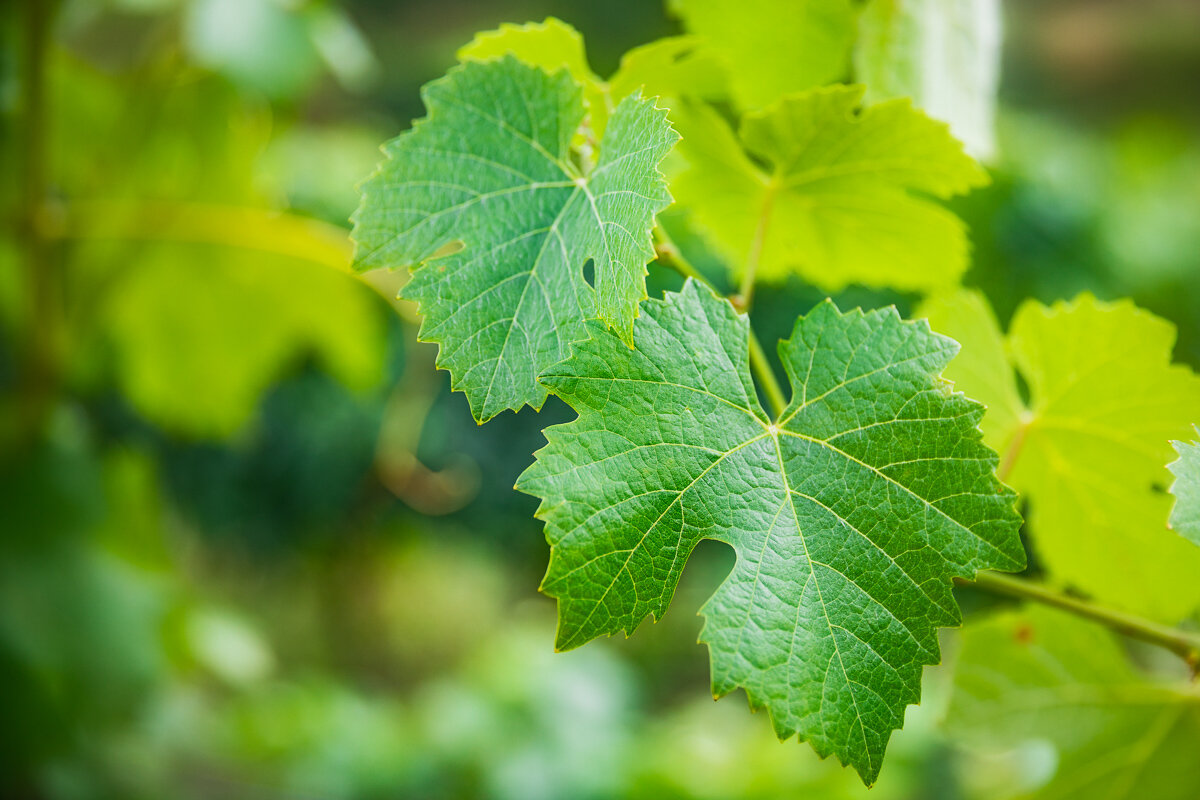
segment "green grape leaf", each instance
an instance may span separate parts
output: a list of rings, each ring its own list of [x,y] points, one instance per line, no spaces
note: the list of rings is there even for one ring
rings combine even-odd
[[[999,328],[980,297],[961,294],[928,302],[917,313],[928,317],[934,329],[967,343],[990,341],[992,346],[967,348],[945,373],[959,388],[989,404],[985,442],[1003,454],[1001,474],[1029,503],[1029,525],[1033,545],[1051,578],[1113,605],[1164,621],[1176,622],[1200,606],[1200,549],[1165,528],[1171,501],[1161,489],[1169,483],[1170,439],[1186,438],[1200,414],[1200,380],[1187,366],[1170,364],[1175,327],[1126,301],[1104,304],[1085,294],[1073,302],[1046,307],[1030,300],[1016,311],[1004,349]],[[1015,369],[1029,387],[1029,404],[1018,401]]]
[[[1024,563],[1012,493],[994,479],[995,455],[978,441],[981,408],[937,377],[958,347],[920,323],[904,323],[894,310],[841,313],[828,301],[797,322],[792,338],[779,346],[795,395],[779,422],[771,422],[760,406],[749,373],[747,319],[690,279],[681,292],[644,304],[631,348],[595,322],[589,339],[575,344],[570,358],[542,375],[542,381],[579,413],[575,421],[546,429],[547,442],[516,488],[539,497],[552,554],[542,589],[559,600],[558,648],[570,649],[600,635],[633,631],[645,617],[663,615],[691,551],[704,537],[724,542],[736,550],[737,566],[705,606],[702,640],[710,646],[715,696],[745,688],[753,707],[767,707],[779,738],[800,734],[823,756],[834,753],[870,783],[876,779],[890,733],[902,725],[905,706],[919,699],[921,667],[939,661],[936,628],[959,623],[950,580],[985,568],[1020,570]]]
[[[698,36],[726,62],[734,97],[744,109],[761,108],[790,93],[807,89],[844,78],[848,72],[851,48],[856,35],[856,12],[852,0],[809,0],[801,4],[787,0],[672,0],[671,7],[689,32]]]
[[[551,75],[508,56],[498,60],[464,63],[422,90],[429,116],[385,146],[386,159],[364,185],[362,203],[355,217],[356,267],[361,270],[386,266],[415,265],[401,296],[418,302],[424,318],[420,338],[441,344],[438,365],[451,371],[453,389],[465,391],[475,418],[484,422],[503,410],[542,406],[547,392],[536,380],[538,373],[567,356],[569,343],[586,335],[583,320],[598,317],[631,343],[633,322],[645,293],[646,265],[653,256],[650,234],[655,214],[671,202],[657,165],[679,138],[653,101],[628,96],[613,112],[594,167],[587,171],[574,165],[569,145],[584,115],[580,88],[565,70]],[[584,266],[593,262],[595,291],[585,278]],[[457,252],[438,254],[457,241],[463,246]]]
[[[506,23],[493,30],[477,33],[471,42],[459,49],[457,56],[460,61],[485,61],[511,54],[524,63],[551,72],[565,68],[576,82],[583,87],[585,100],[589,110],[592,129],[597,136],[603,133],[613,101],[604,82],[592,72],[587,59],[582,35],[570,25],[554,17],[549,17],[540,23],[513,24]]]
[[[504,24],[497,29],[480,33],[457,53],[459,61],[483,61],[510,54],[525,63],[552,72],[564,67],[582,87],[589,112],[585,125],[594,137],[602,136],[614,104],[639,90],[643,96],[688,97],[717,100],[728,97],[728,83],[725,67],[717,55],[695,36],[667,37],[632,49],[623,55],[617,72],[606,82],[590,69],[581,33],[553,16],[540,23]],[[587,135],[578,135],[578,142],[587,144]]]
[[[1173,443],[1179,458],[1168,466],[1175,478],[1171,491],[1175,498],[1175,504],[1170,517],[1170,526],[1195,544],[1200,545],[1200,443],[1178,441]],[[1200,426],[1195,431],[1200,436]]]
[[[1000,69],[1001,39],[1000,0],[872,0],[859,17],[859,34],[854,57],[856,78],[867,86],[867,101],[873,102],[900,97],[911,97],[915,105],[933,117],[947,122],[953,134],[964,143],[967,151],[977,158],[988,158],[995,152],[994,120]]]
[[[1030,741],[1049,742],[1056,750],[1057,767],[1039,786],[1024,787],[1020,796],[1043,800],[1094,797],[1110,800],[1193,800],[1200,790],[1200,696],[1194,688],[1153,683],[1135,673],[1117,643],[1103,628],[1048,608],[1030,608],[971,623],[965,628],[945,730],[956,741],[986,751],[1008,750]]]
[[[623,55],[618,69],[608,83],[612,97],[618,99],[639,90],[646,96],[687,97],[718,101],[728,95],[728,79],[726,71],[719,58],[695,36],[678,36],[665,38],[632,49]]]
[[[552,72],[565,67],[577,83],[585,86],[598,80],[589,67],[581,34],[570,25],[554,17],[549,17],[540,23],[513,24],[506,23],[493,30],[478,33],[471,42],[459,49],[456,57],[461,61],[485,61],[511,54],[524,63]]]
[[[680,206],[690,210],[696,227],[727,262],[741,270],[751,258],[758,258],[758,275],[767,280],[781,280],[792,272],[830,292],[852,283],[908,289],[924,289],[956,283],[967,265],[967,242],[963,222],[941,206],[915,192],[945,198],[986,183],[988,177],[949,134],[945,125],[913,110],[907,100],[893,100],[858,111],[864,88],[836,86],[790,96],[763,112],[746,115],[737,137],[712,108],[696,104],[677,104],[671,113],[684,135],[679,151],[689,165],[671,185]]]

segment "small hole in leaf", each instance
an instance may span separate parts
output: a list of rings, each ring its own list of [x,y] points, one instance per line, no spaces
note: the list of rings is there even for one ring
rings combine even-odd
[[[588,285],[595,288],[594,275],[594,260],[590,259],[583,265],[583,276]]]
[[[457,240],[446,243],[439,248],[427,259],[430,261],[446,257],[464,249],[465,243],[461,240]]]
[[[1030,406],[1031,400],[1030,401],[1031,394],[1029,385],[1020,371],[1014,370],[1015,380],[1017,391],[1022,402],[1027,408]]]

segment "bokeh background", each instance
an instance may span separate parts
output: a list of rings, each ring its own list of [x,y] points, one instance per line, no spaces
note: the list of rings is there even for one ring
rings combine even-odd
[[[416,336],[414,309],[390,300],[403,276],[346,277],[348,218],[381,144],[422,114],[418,86],[442,74],[475,31],[556,15],[583,31],[594,70],[608,75],[626,49],[678,31],[678,23],[654,0],[5,0],[0,3],[0,444],[0,796],[30,798],[839,798],[865,795],[855,775],[793,743],[777,744],[764,715],[751,715],[740,695],[712,703],[696,610],[732,564],[730,551],[710,543],[696,554],[666,620],[633,636],[553,654],[554,603],[535,592],[548,555],[531,499],[511,490],[548,424],[569,416],[553,398],[540,416],[527,411],[478,427]],[[1180,325],[1177,359],[1200,368],[1200,6],[1192,0],[1011,0],[1004,5],[1006,31],[993,184],[955,205],[971,226],[975,260],[967,282],[985,289],[1003,318],[1027,295],[1049,301],[1089,290],[1102,297],[1128,296]],[[894,740],[874,798],[1000,798],[1034,785],[1054,767],[1045,747],[990,754],[964,751],[939,732],[949,670],[928,669],[924,701]],[[762,334],[774,339],[819,296],[796,282],[760,297]],[[911,298],[850,291],[840,303],[908,307]],[[969,614],[997,601],[959,592]],[[674,284],[659,274],[651,292]]]

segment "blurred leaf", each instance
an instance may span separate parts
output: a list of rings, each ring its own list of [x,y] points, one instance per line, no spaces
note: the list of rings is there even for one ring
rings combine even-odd
[[[1031,739],[1048,739],[1058,752],[1058,768],[1043,787],[1006,786],[1007,791],[1036,799],[1102,797],[1112,800],[1190,800],[1200,794],[1200,696],[1193,687],[1175,687],[1151,682],[1135,673],[1110,635],[1098,626],[1040,606],[1005,614],[967,626],[956,670],[954,694],[946,724],[948,735],[976,747],[1013,748]]]
[[[312,39],[305,16],[290,8],[285,0],[193,0],[188,5],[184,21],[184,42],[198,63],[221,72],[239,84],[260,91],[269,97],[282,99],[294,97],[309,87],[321,71],[320,55]]]
[[[461,61],[483,61],[511,55],[527,65],[539,68],[549,73],[565,68],[577,84],[581,85],[589,114],[588,122],[597,138],[603,134],[614,102],[621,98],[609,96],[607,86],[589,68],[582,35],[571,26],[554,17],[549,17],[541,23],[502,24],[499,29],[477,33],[471,42],[459,49],[456,56]]]
[[[700,37],[726,62],[735,99],[746,109],[762,108],[788,94],[844,78],[848,70],[850,50],[856,36],[856,10],[851,0],[808,0],[798,3],[787,0],[671,0],[670,7],[681,18],[686,29]]]
[[[1176,441],[1174,446],[1180,457],[1168,466],[1176,478],[1171,487],[1171,492],[1175,497],[1175,505],[1171,513],[1170,522],[1171,527],[1196,544],[1200,546],[1200,443]],[[1195,431],[1200,435],[1200,427]]]
[[[416,265],[402,296],[419,302],[424,316],[421,339],[441,344],[438,365],[451,371],[453,388],[465,391],[476,420],[486,421],[505,409],[541,408],[547,393],[535,380],[538,373],[567,355],[569,342],[584,336],[583,320],[599,316],[629,342],[639,300],[645,297],[645,265],[654,256],[649,238],[655,215],[671,201],[657,165],[678,138],[654,102],[628,97],[614,110],[595,168],[573,164],[569,144],[584,115],[579,89],[565,71],[551,75],[509,57],[497,61],[466,63],[424,88],[428,117],[384,147],[387,159],[364,185],[362,203],[354,219],[357,269]],[[584,264],[594,262],[595,292],[584,277]],[[436,257],[455,240],[464,244],[460,251]]]
[[[1165,528],[1171,499],[1159,489],[1167,484],[1166,464],[1172,452],[1169,439],[1185,437],[1200,414],[1200,381],[1187,366],[1170,364],[1175,326],[1125,301],[1104,304],[1087,295],[1048,307],[1029,300],[1016,312],[1007,341],[1007,358],[997,346],[966,348],[945,372],[957,388],[1001,410],[986,428],[988,444],[1003,454],[1002,475],[1030,504],[1029,522],[1034,546],[1054,581],[1076,587],[1109,604],[1175,623],[1200,605],[1200,551]],[[993,316],[963,312],[964,308],[984,309],[980,298],[950,298],[927,305],[918,313],[929,317],[935,329],[968,343],[1000,339]],[[1029,386],[1029,406],[1017,410],[1011,406],[1017,380],[1014,369]]]
[[[618,69],[609,82],[611,97],[618,99],[639,90],[646,96],[686,97],[718,101],[728,95],[728,77],[724,67],[714,52],[703,45],[699,37],[690,36],[666,37],[632,49],[623,55]]]
[[[102,317],[117,354],[116,370],[124,394],[143,415],[166,428],[195,436],[221,437],[232,433],[248,420],[265,389],[310,351],[318,354],[325,368],[349,386],[363,391],[381,378],[382,344],[381,313],[369,291],[328,268],[220,249],[214,259],[203,249],[166,246],[145,252],[136,269],[127,272],[107,299]]]
[[[859,36],[855,51],[856,79],[866,84],[868,103],[905,96],[930,116],[948,122],[954,136],[964,143],[966,150],[976,158],[987,159],[995,153],[994,116],[1000,67],[1001,25],[999,0],[870,0],[859,20]]]
[[[960,290],[950,294],[937,296],[927,300],[918,307],[915,316],[928,318],[932,328],[953,337],[962,349],[944,374],[956,383],[956,388],[988,407],[980,426],[987,444],[1002,453],[1011,434],[1019,425],[1026,410],[1009,366],[1005,340],[989,303],[981,293],[971,290]]]
[[[595,137],[601,136],[613,107],[627,96],[639,91],[646,97],[694,97],[719,100],[727,95],[727,78],[725,69],[716,54],[696,36],[667,37],[632,49],[623,55],[617,71],[607,83],[593,73],[586,58],[582,36],[572,27],[551,16],[543,22],[521,25],[505,24],[494,30],[480,33],[457,53],[460,61],[483,60],[511,54],[523,62],[550,72],[564,67],[583,89],[590,116],[585,122]]]
[[[917,193],[946,198],[986,183],[987,177],[941,124],[912,109],[907,101],[891,101],[859,110],[863,87],[831,87],[788,97],[765,111],[745,116],[738,138],[713,109],[698,105],[678,105],[671,111],[684,137],[679,149],[689,166],[671,185],[680,204],[692,212],[695,223],[736,272],[757,257],[759,277],[779,282],[793,271],[829,292],[853,283],[911,290],[953,284],[967,265],[966,235],[960,219]]]
[[[338,225],[344,225],[359,202],[355,184],[373,168],[378,159],[378,136],[373,130],[352,126],[301,126],[282,133],[271,141],[257,165],[260,183],[278,186],[291,208]],[[320,164],[320,169],[313,169],[313,163]]]
[[[691,798],[698,800],[775,800],[786,797],[826,800],[901,800],[930,797],[920,784],[924,765],[935,736],[925,718],[929,717],[927,702],[909,709],[904,732],[898,732],[890,749],[885,779],[873,787],[865,787],[853,773],[776,740],[766,726],[736,705],[700,699],[671,709],[667,714],[656,716],[644,730],[637,747],[639,756],[633,766],[637,788],[626,797],[648,800]],[[946,797],[955,797],[952,787],[942,786]]]
[[[871,784],[878,775],[888,739],[903,723],[904,708],[919,699],[921,666],[939,661],[936,629],[960,621],[949,586],[953,576],[973,576],[977,569],[1020,569],[1024,564],[1012,494],[994,478],[995,455],[978,442],[982,407],[949,391],[936,375],[949,361],[957,345],[889,311],[842,314],[828,301],[797,322],[792,337],[779,347],[795,393],[780,423],[769,423],[756,398],[748,363],[748,320],[691,279],[680,293],[643,304],[633,350],[597,324],[567,359],[540,379],[580,414],[574,422],[548,428],[546,446],[518,482],[518,489],[537,496],[553,554],[541,590],[559,600],[558,648],[568,650],[602,634],[631,633],[646,617],[663,615],[692,549],[705,537],[727,543],[738,552],[735,570],[702,609],[706,621],[701,640],[710,645],[715,697],[744,687],[753,708],[767,708],[780,739],[799,734],[822,756],[835,754]]]
[[[582,36],[571,26],[554,17],[549,17],[541,23],[528,23],[521,25],[506,23],[494,30],[477,33],[471,42],[459,49],[457,56],[460,61],[483,61],[511,54],[524,63],[551,73],[565,67],[575,81],[587,90],[589,85],[600,82],[588,65]]]

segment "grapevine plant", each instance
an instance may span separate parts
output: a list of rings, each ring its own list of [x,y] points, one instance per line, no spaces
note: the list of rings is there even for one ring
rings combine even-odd
[[[810,3],[774,17],[739,4],[691,0],[676,4],[690,33],[633,49],[607,81],[591,72],[578,32],[556,19],[481,34],[459,52],[460,64],[422,90],[427,115],[384,147],[386,158],[364,184],[353,234],[357,269],[410,267],[402,296],[419,304],[421,331],[479,423],[558,396],[577,418],[545,429],[546,442],[515,487],[538,498],[552,555],[541,590],[558,600],[557,648],[567,650],[665,614],[690,553],[703,538],[733,547],[737,564],[701,610],[716,697],[743,688],[753,708],[765,708],[780,739],[796,736],[876,781],[890,736],[919,697],[923,667],[941,661],[938,630],[962,621],[952,588],[957,581],[1058,608],[1001,615],[969,630],[949,720],[965,732],[991,725],[989,711],[1038,700],[1043,715],[1089,700],[1102,715],[1107,691],[1139,680],[1108,629],[1167,648],[1196,667],[1198,638],[1179,625],[1200,603],[1200,445],[1176,443],[1175,501],[1164,491],[1173,440],[1191,439],[1200,413],[1200,378],[1171,360],[1173,326],[1126,301],[1106,303],[1087,296],[1049,306],[1027,301],[1003,333],[982,295],[959,287],[969,257],[964,223],[939,202],[987,183],[987,174],[946,126],[905,100],[838,80],[887,72],[877,56],[850,59],[859,30],[878,36],[890,19],[847,2]],[[797,318],[790,336],[769,349],[759,342],[749,317],[755,294],[794,276],[829,293],[854,284],[924,296],[913,321],[894,309],[841,309],[828,299]],[[1063,768],[1105,759],[1104,725],[1074,718]],[[662,221],[666,211],[723,263],[727,274],[710,280],[675,242]],[[1200,728],[1196,694],[1183,680],[1152,695],[1176,724]],[[682,289],[647,298],[647,265],[683,274]],[[1019,509],[1044,582],[1005,576],[1028,567]],[[1135,722],[1157,731],[1156,705]]]

